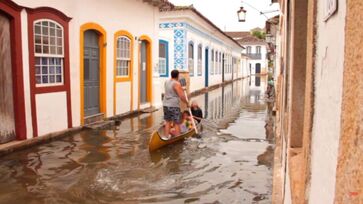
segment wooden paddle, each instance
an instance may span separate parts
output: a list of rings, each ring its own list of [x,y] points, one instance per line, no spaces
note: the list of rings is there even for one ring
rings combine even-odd
[[[188,109],[190,116],[194,117],[193,116],[191,110],[191,108],[189,106],[189,101],[188,96],[186,90],[186,86],[187,84],[185,78],[181,78],[180,80],[179,78],[179,81],[184,91],[185,96],[188,104]],[[195,122],[195,121],[192,117],[192,123],[193,127],[195,130],[196,134],[198,134],[198,132]]]
[[[208,126],[212,128],[218,128],[218,126],[217,122],[214,121],[209,119],[197,117],[195,116],[192,117],[194,118],[201,121],[200,123],[204,125]]]

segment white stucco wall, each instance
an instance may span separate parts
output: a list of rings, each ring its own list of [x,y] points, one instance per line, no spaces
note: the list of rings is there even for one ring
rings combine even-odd
[[[130,111],[131,103],[131,83],[129,82],[119,82],[121,83],[116,83],[116,93],[115,91],[116,97],[116,115],[125,113],[129,111]]]
[[[42,7],[42,6],[55,8],[73,19],[69,23],[69,39],[70,61],[71,93],[72,114],[73,126],[79,126],[81,121],[80,114],[80,28],[83,24],[92,22],[98,24],[103,27],[107,34],[106,63],[106,117],[113,116],[114,112],[113,84],[114,78],[114,33],[120,30],[125,30],[132,34],[134,38],[133,79],[133,96],[126,96],[120,95],[121,99],[126,98],[130,101],[133,97],[133,110],[138,109],[139,67],[139,45],[136,39],[142,35],[146,35],[152,39],[152,65],[151,69],[153,71],[158,61],[158,30],[159,12],[157,8],[140,0],[108,0],[107,2],[96,0],[79,0],[75,1],[69,0],[55,0],[51,1],[45,0],[39,0],[35,1],[27,0],[14,0],[17,4],[31,8]],[[29,81],[28,63],[27,38],[26,14],[23,14],[22,19],[23,34],[22,32],[23,46],[24,78],[26,103],[27,129],[28,134],[32,132],[31,124],[30,105],[30,98],[29,89],[27,81]],[[130,110],[130,106],[116,104],[117,112],[122,113]],[[160,97],[153,96],[152,104],[161,104]],[[130,94],[130,87],[124,87],[129,90],[117,90],[121,93]],[[159,85],[153,85],[153,93],[159,92]],[[39,133],[46,132],[40,124],[38,124]],[[153,82],[157,84],[158,78],[153,78]],[[116,101],[121,101],[117,97]]]
[[[22,52],[23,72],[23,76],[24,94],[26,125],[26,135],[28,139],[33,138],[33,131],[31,110],[30,89],[30,78],[29,69],[27,69],[29,66],[29,56],[28,41],[28,37],[27,32],[24,32],[24,30],[27,30],[28,23],[27,18],[27,13],[23,10],[21,13],[21,23],[22,35],[21,33],[22,41]]]
[[[36,103],[37,118],[38,128],[38,134],[41,136],[49,133],[67,129],[68,128],[67,117],[67,107],[66,92],[54,92],[56,93],[37,94],[35,99]]]
[[[239,77],[244,77],[242,78],[249,76],[249,70],[248,65],[249,67],[248,63],[249,65],[248,60],[249,62],[248,58],[244,57],[242,57],[240,63],[240,70],[238,74]]]
[[[316,66],[315,77],[315,91],[314,118],[312,134],[311,159],[311,184],[309,196],[309,203],[313,204],[318,203],[334,203],[336,173],[341,120],[340,121],[342,96],[344,60],[344,55],[346,2],[345,0],[339,0],[339,11],[326,22],[323,21],[325,6],[324,1],[318,1],[317,23],[316,55],[315,68]]]

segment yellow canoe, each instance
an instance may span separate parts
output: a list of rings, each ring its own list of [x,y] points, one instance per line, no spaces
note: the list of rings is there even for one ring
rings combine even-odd
[[[169,139],[163,138],[164,134],[164,126],[161,126],[158,130],[153,132],[150,139],[149,144],[149,151],[151,152],[156,150],[167,145],[171,144],[184,139],[188,137],[191,137],[195,135],[196,133],[194,129],[192,129],[189,131],[178,136],[173,136],[173,137]]]

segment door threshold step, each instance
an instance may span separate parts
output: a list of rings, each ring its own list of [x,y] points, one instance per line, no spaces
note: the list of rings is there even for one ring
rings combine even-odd
[[[145,113],[151,113],[157,111],[158,109],[154,107],[150,107],[148,108],[147,108],[140,110],[140,112]]]
[[[97,114],[85,117],[84,120],[84,124],[86,125],[93,124],[100,121],[103,121],[104,117],[104,113],[99,113]]]
[[[93,118],[94,117],[102,116],[105,114],[103,113],[98,113],[90,116],[86,116],[85,119]]]
[[[85,128],[95,130],[99,130],[108,129],[115,125],[115,121],[109,120],[105,121],[98,121],[94,123],[86,125]]]

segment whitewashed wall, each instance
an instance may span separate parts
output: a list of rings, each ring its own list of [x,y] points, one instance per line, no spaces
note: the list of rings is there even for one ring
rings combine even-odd
[[[22,40],[22,51],[23,71],[23,75],[24,95],[26,123],[26,130],[27,138],[33,138],[33,131],[32,120],[30,92],[30,80],[29,75],[30,77],[29,70],[29,57],[28,38],[28,34],[29,33],[25,32],[28,28],[27,19],[27,14],[24,9],[21,13],[21,24],[22,34],[21,32]]]
[[[339,7],[338,12],[334,15],[326,22],[323,21],[325,6],[324,1],[318,1],[317,6],[317,21],[316,57],[315,64],[316,68],[314,77],[315,83],[314,116],[311,143],[311,183],[309,197],[309,203],[334,203],[336,175],[337,161],[340,135],[341,131],[341,110],[343,79],[345,38],[344,34],[345,28],[346,4],[346,0],[338,0]],[[334,33],[334,35],[330,35],[327,33]]]
[[[37,114],[38,134],[40,135],[44,135],[48,133],[59,131],[67,129],[68,125],[67,109],[67,105],[66,92],[55,92],[53,93],[41,94],[37,94],[35,99],[36,101],[36,110]]]

